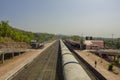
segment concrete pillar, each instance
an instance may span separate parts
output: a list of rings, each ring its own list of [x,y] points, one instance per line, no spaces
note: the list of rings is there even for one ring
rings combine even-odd
[[[2,53],[2,63],[4,63],[4,53]]]
[[[12,58],[14,58],[14,51],[12,54]]]
[[[19,55],[21,54],[20,50],[18,51]]]

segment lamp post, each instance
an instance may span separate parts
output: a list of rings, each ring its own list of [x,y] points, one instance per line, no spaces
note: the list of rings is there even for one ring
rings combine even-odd
[[[79,35],[80,47],[80,51],[81,49],[81,42],[80,37]]]
[[[112,45],[113,43],[113,38],[114,34],[112,34]]]
[[[80,50],[82,50],[83,38],[83,32],[81,35],[81,40],[79,37],[80,43]]]

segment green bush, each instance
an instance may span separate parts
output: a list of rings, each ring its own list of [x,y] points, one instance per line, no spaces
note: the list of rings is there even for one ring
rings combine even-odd
[[[108,69],[109,71],[113,71],[113,66],[114,64],[112,62],[110,65],[109,63]]]
[[[7,42],[9,41],[9,38],[7,37],[0,37],[0,42],[4,42],[2,43]]]
[[[118,65],[119,63],[119,58],[114,61],[115,65]]]

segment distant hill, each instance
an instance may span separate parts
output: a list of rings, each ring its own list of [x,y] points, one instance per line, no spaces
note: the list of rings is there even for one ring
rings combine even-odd
[[[8,23],[8,21],[1,21],[0,24],[0,42],[8,42],[12,41],[13,43],[13,41],[18,42],[24,42],[28,43],[32,40],[36,40],[40,42],[48,41],[49,40],[54,39],[54,35],[53,34],[43,33],[35,33],[27,31],[22,30],[15,28],[11,27]]]
[[[2,42],[3,43],[7,43],[5,42],[9,43],[12,42],[10,43],[17,42],[23,42],[28,43],[32,40],[37,40],[39,42],[49,41],[50,40],[63,38],[61,39],[71,39],[75,41],[81,42],[82,44],[83,40],[84,37],[81,37],[77,35],[70,36],[64,35],[59,34],[57,35],[46,33],[35,33],[27,31],[22,30],[15,28],[14,28],[8,24],[8,21],[1,21],[0,24],[0,46]],[[114,49],[118,48],[119,50],[120,46],[120,38],[114,38],[116,39],[107,38],[95,37],[92,39],[104,40],[106,48],[116,48]]]

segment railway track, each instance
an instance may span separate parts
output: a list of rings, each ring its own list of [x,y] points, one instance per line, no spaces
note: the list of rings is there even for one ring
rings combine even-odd
[[[108,80],[103,76],[90,65],[82,58],[77,54],[69,44],[65,42],[66,45],[73,54],[74,56],[78,61],[83,68],[87,73],[91,79],[92,80]]]
[[[26,66],[18,73],[12,78],[9,80],[64,80],[63,76],[63,72],[62,59],[61,55],[60,44],[58,40],[57,42],[56,42],[52,45],[49,47],[44,51],[31,63]],[[92,80],[106,80],[103,76],[92,67],[83,59],[78,55],[76,54],[70,45],[65,43],[70,50],[78,61],[83,68],[87,73],[91,79]]]
[[[23,69],[12,78],[11,80],[54,80],[58,78],[56,78],[56,74],[57,68],[56,70],[57,65],[57,61],[59,49],[59,41],[56,42],[52,45],[49,47],[38,56],[33,62],[28,65],[23,68],[25,69]]]

